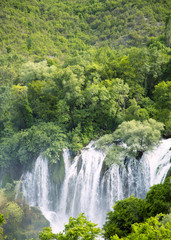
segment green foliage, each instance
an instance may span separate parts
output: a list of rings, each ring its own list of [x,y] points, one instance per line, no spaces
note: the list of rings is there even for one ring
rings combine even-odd
[[[105,158],[105,162],[108,167],[109,167],[113,164],[121,165],[122,163],[122,161],[125,157],[126,153],[123,148],[124,147],[122,147],[118,145],[114,144],[108,149],[107,154]]]
[[[111,134],[107,134],[103,136],[96,142],[96,145],[97,149],[103,149],[101,150],[105,149],[104,150],[112,143],[114,139],[113,140],[113,135]]]
[[[166,43],[168,47],[171,47],[171,14],[169,14],[166,19],[165,33],[166,35]]]
[[[46,80],[48,81],[42,80],[37,80],[31,82],[28,87],[28,99],[33,113],[34,119],[40,119],[44,121],[53,121],[57,119],[58,115],[56,103],[57,103],[57,98],[54,94],[54,87],[55,89],[54,82],[51,80]]]
[[[1,213],[0,216],[0,225],[3,223],[4,217]]]
[[[5,209],[5,213],[8,217],[10,222],[10,224],[15,225],[16,228],[16,224],[21,222],[23,217],[23,212],[22,210],[16,202],[10,202],[6,205]]]
[[[129,121],[134,119],[137,120],[143,121],[144,120],[149,118],[149,116],[147,110],[145,108],[141,108],[137,103],[135,99],[131,99],[130,102],[131,103],[129,107],[126,109],[125,114],[125,120]]]
[[[36,63],[30,61],[22,65],[19,71],[19,75],[20,83],[27,85],[33,81],[40,80],[47,80],[51,77],[53,72],[55,71],[56,67],[53,65],[49,67],[47,64],[47,61],[40,62]]]
[[[161,221],[162,224],[165,224],[169,222],[170,224],[171,222],[171,213],[169,214],[164,215]]]
[[[9,173],[5,172],[7,173],[4,173],[1,181],[2,181],[1,185],[3,189],[7,183],[12,183],[12,179]]]
[[[69,138],[70,140],[71,138],[72,145],[71,143],[71,148],[74,153],[75,153],[83,147],[83,145],[82,141],[83,143],[81,129],[81,125],[79,124],[76,128],[72,130],[73,131],[68,134]]]
[[[4,216],[0,213],[0,239],[3,239],[3,228],[1,226],[4,220]]]
[[[129,154],[137,156],[138,152],[143,152],[150,149],[154,146],[159,142],[161,136],[161,132],[163,129],[163,124],[158,122],[153,119],[148,119],[150,120],[141,121],[143,122],[133,120],[127,122],[123,122],[113,134],[114,138],[118,140],[122,140],[127,146],[127,151]]]
[[[9,118],[10,118],[9,114],[9,110],[11,105],[11,101],[12,97],[11,98],[12,92],[10,86],[4,85],[6,84],[1,84],[1,81],[0,83],[0,132],[6,127],[9,125]]]
[[[123,200],[117,201],[113,208],[115,210],[107,213],[107,218],[105,223],[103,227],[104,232],[103,233],[105,239],[120,239],[119,237],[124,240],[131,239],[142,239],[146,240],[151,239],[168,239],[171,233],[170,228],[170,217],[171,189],[171,185],[170,178],[167,178],[164,183],[152,186],[150,190],[147,194],[144,200],[132,197]],[[156,215],[161,213],[167,215]]]
[[[159,184],[152,186],[150,190],[147,194],[145,199],[146,203],[146,212],[148,217],[154,216],[157,214],[161,213],[166,214],[170,213],[171,203],[171,178],[167,178],[165,182],[163,184]]]
[[[145,150],[146,151],[152,149],[152,147],[159,143],[160,138],[161,136],[161,132],[163,129],[163,124],[158,122],[153,119],[148,119],[150,120],[138,121],[134,120],[125,122],[122,122],[115,131],[111,134],[105,135],[102,137],[97,141],[96,146],[99,149],[108,151],[105,160],[107,165],[110,166],[114,163],[119,164],[121,163],[122,159],[123,159],[127,156],[131,156],[139,158]]]
[[[138,157],[142,153],[158,143],[163,126],[159,121],[165,124],[164,136],[169,137],[171,133],[170,92],[171,61],[170,52],[170,12],[171,4],[169,0],[151,1],[144,0],[130,1],[110,0],[105,1],[91,0],[82,1],[76,0],[72,1],[68,0],[63,1],[45,0],[38,1],[34,0],[5,0],[0,2],[0,101],[0,167],[5,168],[14,168],[16,173],[8,177],[4,175],[3,184],[6,189],[5,194],[12,199],[12,194],[6,194],[12,192],[13,183],[10,179],[20,175],[18,169],[21,169],[21,165],[29,164],[41,154],[49,159],[52,166],[52,177],[58,184],[62,181],[64,174],[64,168],[61,156],[63,148],[68,147],[75,153],[92,140],[104,135],[97,144],[100,149],[107,151],[106,162],[108,166],[114,163],[120,164],[121,159],[128,154]],[[155,205],[160,209],[165,209],[165,202],[155,200],[154,206],[149,205],[149,212],[156,212]],[[126,148],[119,144],[120,140],[127,144]],[[25,235],[20,235],[20,239],[26,239]],[[2,202],[7,200],[2,196]],[[51,234],[51,229],[46,230]],[[55,173],[59,173],[57,178]]]
[[[38,234],[40,230],[44,227],[49,225],[49,222],[46,220],[38,209],[33,207],[30,208],[23,200],[20,200],[14,201],[15,195],[14,187],[13,189],[9,189],[10,185],[9,187],[7,183],[6,187],[0,190],[0,211],[4,216],[4,220],[1,228],[0,229],[0,239],[15,239],[20,240],[34,238],[34,240],[38,239]]]
[[[13,128],[17,128],[19,130],[31,127],[33,123],[33,121],[32,110],[28,101],[27,90],[27,86],[13,85],[13,105],[11,111],[11,121],[13,125]]]
[[[157,5],[161,12],[156,7],[155,3],[146,1],[142,4],[141,0],[136,1],[125,1],[123,5],[121,1],[82,1],[66,1],[62,2],[46,1],[41,2],[32,0],[23,2],[12,0],[1,2],[2,24],[2,53],[0,59],[0,80],[3,84],[0,93],[0,130],[3,136],[7,136],[9,131],[17,132],[31,127],[37,122],[54,122],[58,125],[62,124],[69,134],[73,151],[77,151],[91,140],[104,134],[113,132],[122,121],[138,120],[142,121],[151,117],[164,123],[166,127],[165,135],[169,136],[170,128],[170,117],[166,108],[159,111],[154,101],[157,102],[155,86],[161,82],[170,81],[170,57],[169,48],[165,46],[165,40],[161,37],[151,37],[160,35],[165,23],[165,17],[168,12],[169,3],[165,1]],[[125,46],[114,50],[112,46],[123,45]],[[15,21],[15,27],[12,26]],[[133,45],[134,47],[126,48]]]
[[[126,83],[125,85],[123,80],[118,78],[109,80],[106,80],[102,82],[100,82],[95,78],[94,78],[92,83],[88,84],[85,90],[85,95],[86,111],[88,119],[87,123],[91,121],[94,126],[94,122],[96,122],[100,128],[101,128],[106,131],[106,130],[111,129],[116,127],[116,123],[118,118],[120,114],[124,109],[125,104],[125,100],[128,96],[129,88],[127,84]]]
[[[43,232],[40,232],[39,235],[39,239],[44,240],[57,239],[56,236],[56,234],[53,234],[52,231],[51,227],[47,227],[43,229]]]
[[[76,240],[80,239],[85,240],[92,240],[99,236],[101,231],[100,228],[97,227],[97,225],[87,220],[83,213],[82,213],[76,218],[70,217],[69,222],[69,223],[65,225],[65,227],[64,231],[57,234],[53,234],[51,230],[51,228],[44,228],[43,233],[42,231],[39,235],[39,239],[44,240],[54,239],[63,240],[68,240],[68,239],[72,240]]]
[[[155,101],[156,107],[156,119],[157,119],[165,124],[166,128],[165,133],[168,137],[169,136],[171,135],[171,124],[170,119],[171,113],[170,108],[171,110],[171,83],[170,81],[164,82],[164,81],[155,86],[155,91],[154,89],[153,96]]]
[[[53,123],[49,122],[50,123],[41,123],[37,125],[33,126],[29,129],[24,131],[19,132],[9,137],[3,138],[0,146],[1,150],[0,161],[1,166],[7,168],[11,164],[17,164],[17,162],[24,164],[31,161],[35,159],[41,154],[49,159],[50,163],[56,163],[60,158],[63,148],[67,146],[67,138],[63,130],[57,125]]]
[[[23,1],[8,0],[10,1],[2,1],[1,6],[1,48],[8,53],[16,50],[25,54],[39,55],[60,56],[62,52],[72,53],[78,51],[82,51],[88,48],[87,45],[94,45],[99,46],[108,45],[117,46],[122,45],[131,46],[144,45],[148,40],[152,36],[156,37],[164,31],[166,15],[169,14],[170,5],[170,1],[163,1],[158,2],[137,0],[136,2],[131,0],[123,2],[118,0],[116,1],[111,0],[107,1],[93,1],[89,0],[85,1],[60,1],[54,2],[53,0],[45,1]],[[167,21],[167,43],[169,38],[169,21]]]
[[[132,225],[132,232],[127,237],[121,238],[120,238],[116,235],[112,237],[111,236],[111,240],[133,240],[131,239],[140,240],[138,239],[147,240],[156,240],[158,239],[167,240],[171,238],[171,229],[170,231],[171,226],[171,222],[169,221],[163,224],[161,220],[161,219],[163,215],[157,215],[157,216],[147,219],[146,222],[142,223],[136,223]]]
[[[19,205],[15,202],[8,202],[4,208],[5,209],[3,209],[6,220],[7,223],[5,224],[3,228],[4,228],[4,233],[8,234],[8,238],[11,239],[9,238],[17,237],[17,232],[19,225],[21,222],[23,218],[23,211]]]
[[[105,159],[105,163],[109,168],[113,163],[120,165],[122,162],[122,160],[125,156],[125,152],[122,146],[118,145],[114,143],[114,139],[112,134],[107,134],[103,136],[97,141],[96,142],[95,147],[100,150],[103,151],[107,152]]]
[[[132,197],[123,200],[117,201],[113,208],[114,210],[107,213],[107,216],[106,221],[103,227],[104,232],[103,234],[105,239],[111,239],[109,238],[115,234],[116,234],[121,237],[126,235],[131,232],[131,225],[134,223],[142,222],[143,221],[144,213],[143,214],[144,208],[144,201],[135,197],[131,196]]]

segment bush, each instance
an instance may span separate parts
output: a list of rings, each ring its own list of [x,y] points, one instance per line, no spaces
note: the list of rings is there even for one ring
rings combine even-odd
[[[144,212],[144,201],[141,199],[136,198],[132,196],[131,197],[123,200],[117,201],[113,208],[114,210],[107,213],[107,219],[103,227],[104,233],[104,235],[103,233],[105,239],[111,239],[109,238],[115,234],[116,234],[121,237],[126,235],[131,232],[131,225],[134,223],[143,221],[144,215],[143,210]]]
[[[146,222],[142,223],[136,223],[132,225],[132,233],[127,236],[128,237],[120,238],[116,235],[111,238],[111,240],[141,240],[161,240],[159,239],[166,240],[171,239],[171,221],[167,221],[167,222],[163,224],[162,221],[160,221],[162,217],[162,215],[157,215],[157,216],[149,218]]]
[[[160,213],[167,214],[170,212],[171,204],[171,178],[167,178],[165,182],[163,184],[159,184],[152,186],[150,190],[147,194],[145,199],[146,205],[145,203],[146,214],[148,217],[155,216],[155,215]]]
[[[10,164],[19,162],[20,163],[25,164],[37,158],[41,154],[49,159],[50,163],[54,163],[59,160],[60,160],[60,156],[63,150],[67,145],[67,139],[66,135],[62,129],[54,123],[50,122],[48,123],[39,123],[38,125],[32,126],[29,130],[21,131],[9,137],[3,138],[0,147],[0,166],[7,168]]]
[[[43,232],[40,233],[39,236],[40,239],[43,240],[55,239],[60,240],[69,240],[67,239],[74,240],[93,240],[100,235],[101,230],[97,226],[97,225],[87,220],[83,213],[82,213],[76,218],[70,217],[69,222],[69,223],[65,225],[65,228],[62,234],[61,232],[58,234],[53,234],[50,227],[48,228],[44,228]]]

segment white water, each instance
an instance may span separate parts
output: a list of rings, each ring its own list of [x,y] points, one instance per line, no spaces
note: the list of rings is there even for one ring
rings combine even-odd
[[[114,165],[104,173],[102,166],[106,154],[96,150],[91,143],[77,156],[74,159],[71,164],[69,151],[65,150],[63,155],[65,166],[65,177],[60,191],[56,191],[54,196],[54,189],[57,189],[50,177],[47,160],[40,157],[36,160],[35,164],[31,172],[26,172],[22,177],[22,187],[23,195],[29,205],[39,207],[43,214],[49,221],[54,232],[62,231],[65,222],[66,224],[70,216],[76,217],[79,213],[84,212],[88,219],[102,226],[105,220],[106,212],[110,211],[116,200],[123,199],[133,194],[135,196],[143,198],[146,194],[150,187],[163,181],[171,165],[170,161],[171,153],[169,149],[171,145],[171,139],[163,140],[161,144],[152,151],[144,154],[140,160],[131,159],[121,166]]]

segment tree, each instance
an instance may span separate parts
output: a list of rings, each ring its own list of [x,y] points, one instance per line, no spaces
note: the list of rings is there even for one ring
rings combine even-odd
[[[8,202],[5,207],[4,210],[4,214],[7,222],[8,223],[4,225],[4,232],[9,234],[8,235],[9,239],[15,237],[15,235],[16,234],[13,234],[18,232],[16,231],[19,227],[19,225],[21,222],[23,218],[23,214],[24,214],[22,209],[17,203],[13,201],[14,202]]]
[[[39,236],[40,239],[43,240],[55,239],[60,240],[69,240],[67,239],[74,240],[93,240],[100,235],[101,230],[97,226],[97,225],[87,220],[83,213],[82,213],[76,218],[70,217],[69,222],[69,223],[65,225],[65,227],[64,231],[57,234],[52,233],[52,232],[51,228],[44,228],[43,232],[40,233]]]
[[[156,108],[159,108],[160,110],[164,108],[164,109],[167,108],[168,110],[171,109],[171,81],[168,81],[166,82],[163,81],[161,82],[157,85],[155,86],[155,90],[153,92],[153,97],[156,103]]]
[[[92,122],[96,122],[103,130],[115,128],[117,126],[115,126],[120,114],[124,109],[125,107],[125,102],[128,95],[129,89],[128,85],[123,83],[125,82],[121,79],[116,79],[106,80],[102,82],[99,82],[95,77],[93,81],[93,82],[86,87],[85,92],[85,101],[87,110],[89,114],[88,117],[88,123],[90,120],[89,121],[90,118]]]
[[[171,221],[169,221],[163,224],[161,220],[163,216],[164,215],[157,215],[157,216],[147,219],[146,222],[142,223],[136,223],[132,225],[132,233],[123,238],[120,238],[116,235],[115,234],[112,238],[111,236],[111,240],[141,240],[158,240],[162,239],[163,240],[167,240],[171,239]]]
[[[160,213],[166,214],[170,212],[171,204],[171,178],[167,178],[165,182],[163,184],[159,184],[152,186],[150,190],[147,194],[145,200],[146,204],[145,202],[146,215],[150,217]]]
[[[61,70],[55,75],[54,80],[56,82],[58,94],[58,98],[60,102],[64,102],[68,107],[70,122],[69,127],[70,129],[76,127],[77,123],[76,124],[77,119],[74,118],[74,114],[77,109],[81,110],[84,103],[84,99],[82,89],[83,89],[84,81],[83,68],[79,66],[75,65],[77,66],[71,66]],[[59,112],[63,112],[64,105],[58,104],[58,110]],[[60,116],[58,116],[60,123]],[[59,108],[62,107],[62,109]]]
[[[35,80],[37,81],[32,81],[28,86],[28,98],[31,108],[33,112],[33,115],[35,119],[40,119],[44,121],[53,121],[57,119],[58,115],[56,107],[57,101],[56,90],[56,86],[53,80]]]
[[[47,227],[45,228],[44,228],[42,232],[39,233],[39,239],[44,240],[57,239],[57,234],[52,233],[52,231],[51,227]]]
[[[117,201],[113,208],[113,211],[108,212],[107,215],[106,221],[103,227],[104,233],[103,232],[104,237],[106,240],[111,238],[114,234],[116,234],[121,237],[126,235],[131,232],[131,225],[134,223],[138,222],[142,222],[144,217],[143,210],[144,212],[144,201],[141,199],[136,198],[132,196],[131,197],[123,200]]]
[[[1,226],[4,220],[4,216],[0,213],[0,240],[3,239],[3,228]]]
[[[65,133],[61,127],[52,122],[42,123],[37,124],[26,130],[16,133],[11,136],[3,138],[0,145],[0,166],[6,168],[10,165],[15,166],[20,163],[25,164],[37,158],[40,154],[44,154],[43,156],[47,157],[51,163],[56,163],[60,158],[61,154],[63,150],[67,145],[67,138]]]
[[[131,120],[133,121],[124,122],[120,124],[116,131],[112,134],[116,140],[120,140],[124,142],[127,146],[126,150],[129,154],[134,156],[138,156],[140,152],[143,152],[149,150],[159,142],[161,136],[161,132],[163,129],[163,124],[158,122],[153,119],[148,119],[150,120],[145,120],[141,122],[139,121]]]
[[[30,127],[33,123],[32,109],[31,108],[28,100],[27,91],[28,90],[26,86],[14,85],[13,86],[13,104],[11,108],[11,121],[13,125],[13,127],[18,129],[19,130],[24,129]]]
[[[41,62],[37,63],[35,63],[30,61],[22,65],[19,71],[20,84],[21,83],[27,85],[33,81],[40,80],[46,80],[50,78],[52,74],[56,69],[57,68],[53,65],[49,67],[48,66],[46,61]]]
[[[126,109],[125,114],[125,119],[130,121],[131,120],[139,120],[141,121],[149,118],[149,116],[147,110],[145,108],[141,108],[137,103],[135,99],[131,99],[130,101],[131,105]]]
[[[1,213],[0,215],[0,225],[2,225],[4,218],[4,217]]]
[[[12,92],[11,87],[4,84],[1,85],[1,81],[0,83],[0,131],[2,130],[9,125],[10,125],[10,109],[12,96]]]
[[[166,126],[166,131],[165,131],[168,136],[171,135],[171,97],[171,81],[166,81],[168,82],[161,81],[157,86],[156,84],[155,89],[153,92],[153,97],[155,101],[155,105],[156,111],[155,118],[160,121],[164,123]]]
[[[167,46],[170,47],[171,47],[171,14],[169,14],[166,19],[165,28],[166,42]]]
[[[106,163],[109,166],[113,164],[111,163],[115,163],[120,164],[122,159],[126,157],[127,156],[132,156],[138,158],[140,158],[145,151],[152,149],[152,147],[159,143],[160,138],[161,136],[161,132],[163,129],[163,124],[158,122],[153,119],[148,119],[150,120],[138,121],[134,120],[126,122],[122,122],[115,131],[111,134],[105,135],[99,139],[96,143],[96,147],[102,149],[102,148],[107,150],[107,154],[105,159]],[[126,144],[126,147],[124,144],[120,144],[121,142]]]

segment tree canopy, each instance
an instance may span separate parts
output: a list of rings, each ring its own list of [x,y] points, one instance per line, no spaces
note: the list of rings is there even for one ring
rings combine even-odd
[[[101,232],[100,228],[98,228],[96,224],[92,223],[91,221],[87,221],[87,220],[83,213],[82,213],[76,218],[70,217],[69,222],[69,223],[65,225],[65,227],[64,231],[57,234],[52,233],[52,231],[50,227],[48,228],[44,228],[43,233],[42,231],[39,235],[39,238],[42,240],[56,239],[61,240],[69,240],[67,239],[76,240],[93,240],[97,238],[94,238],[100,236],[100,232]]]
[[[142,223],[136,223],[132,225],[132,233],[127,236],[128,237],[120,238],[116,235],[112,237],[111,236],[111,240],[120,240],[118,239],[125,240],[129,240],[133,239],[138,240],[140,239],[145,240],[152,240],[163,239],[167,240],[171,238],[171,230],[170,232],[171,225],[171,221],[166,222],[168,223],[163,224],[161,220],[162,216],[163,215],[157,215],[157,216],[149,218],[146,222]]]

